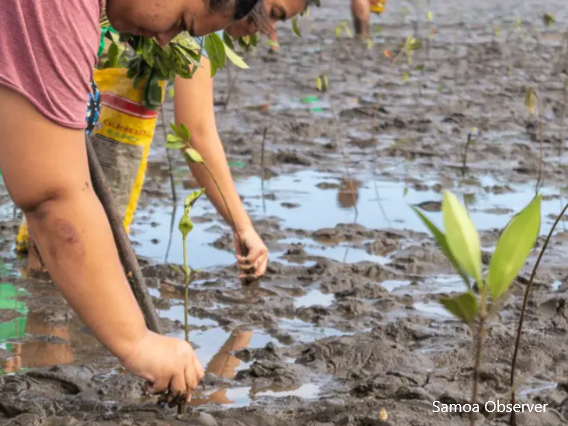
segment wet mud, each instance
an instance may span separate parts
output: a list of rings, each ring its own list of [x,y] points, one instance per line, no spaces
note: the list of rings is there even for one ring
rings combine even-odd
[[[536,87],[542,107],[544,160],[543,209],[540,247],[567,198],[563,78],[566,66],[565,35],[568,10],[562,1],[432,1],[417,7],[391,0],[385,16],[373,19],[372,49],[344,35],[335,39],[334,28],[349,16],[349,4],[331,0],[310,14],[313,27],[303,24],[304,38],[296,38],[287,24],[281,28],[279,55],[261,47],[247,58],[252,70],[231,75],[222,72],[216,79],[217,122],[241,196],[272,256],[266,277],[260,283],[242,287],[235,270],[231,234],[208,202],[200,200],[194,208],[195,228],[189,240],[189,260],[194,270],[190,293],[190,338],[207,373],[186,414],[180,416],[145,392],[144,382],[124,372],[78,319],[50,280],[25,276],[25,261],[12,252],[19,221],[3,185],[0,191],[0,424],[13,426],[138,425],[183,425],[430,426],[470,424],[467,413],[433,413],[433,400],[451,405],[471,400],[473,354],[472,337],[466,327],[452,319],[438,304],[438,297],[463,290],[463,285],[409,206],[418,205],[440,226],[442,189],[450,189],[462,198],[480,232],[486,265],[502,227],[533,198],[539,167],[540,131],[538,116],[529,114],[524,104],[527,87]],[[522,403],[548,404],[547,412],[518,414],[518,425],[560,425],[568,423],[568,266],[568,233],[562,220],[538,274],[528,308],[518,365],[517,396]],[[176,230],[182,208],[172,204],[162,130],[157,129],[143,193],[130,235],[167,334],[183,337],[183,277],[169,265],[181,263],[181,239]],[[532,253],[498,319],[489,324],[486,349],[481,366],[480,401],[509,401],[510,364],[522,296],[538,251]],[[412,31],[423,43],[410,68],[405,57],[394,67],[387,59]],[[178,159],[173,168],[179,198],[197,185]],[[485,411],[479,414],[479,425],[505,425],[509,416]],[[317,76],[328,74],[331,88],[327,95],[315,91]],[[557,23],[548,28],[541,19],[544,12],[555,15]],[[464,171],[463,158],[468,135],[473,139]],[[349,172],[345,171],[342,146],[348,155]],[[169,101],[164,110],[172,118],[173,106]]]

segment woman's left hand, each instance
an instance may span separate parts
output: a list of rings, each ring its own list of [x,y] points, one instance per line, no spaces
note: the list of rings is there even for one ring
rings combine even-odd
[[[240,270],[240,278],[249,281],[254,281],[264,276],[267,267],[268,259],[268,250],[264,243],[252,226],[238,231],[241,239],[240,243],[235,232],[234,239],[236,251],[237,264]]]

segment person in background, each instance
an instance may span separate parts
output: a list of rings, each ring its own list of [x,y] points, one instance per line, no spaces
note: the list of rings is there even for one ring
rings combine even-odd
[[[355,32],[361,40],[367,40],[370,36],[370,19],[371,13],[383,14],[386,4],[386,0],[351,0],[351,13]],[[276,0],[265,0],[265,4],[272,4],[270,15],[271,19],[282,20],[288,19],[281,13],[286,9]],[[271,47],[271,51],[278,51],[278,41],[277,32],[275,26],[271,25],[263,31],[270,39],[272,43]],[[242,21],[240,24],[234,24],[226,30],[232,37],[241,37],[247,34],[246,27]],[[303,3],[304,8],[313,1],[292,0],[287,1],[287,7],[294,8]],[[251,22],[246,25],[250,26],[255,24]],[[278,17],[284,17],[284,19],[278,19]]]
[[[168,398],[182,396],[188,399],[203,375],[203,369],[191,346],[182,340],[159,335],[147,329],[142,313],[130,288],[121,265],[107,217],[90,183],[85,141],[85,106],[96,60],[100,34],[99,17],[103,11],[104,0],[53,0],[49,1],[11,0],[0,6],[0,26],[3,30],[0,40],[0,168],[10,196],[27,217],[30,233],[51,276],[69,303],[104,346],[118,358],[126,369],[148,381],[152,393],[168,393]],[[106,13],[115,29],[155,38],[164,45],[183,30],[194,36],[204,35],[224,28],[247,15],[259,0],[106,0]]]
[[[262,277],[265,273],[268,260],[268,250],[255,230],[235,188],[221,140],[218,133],[215,117],[213,87],[210,62],[204,54],[201,59],[202,68],[199,68],[191,79],[176,77],[174,84],[174,107],[176,124],[184,123],[191,132],[193,146],[203,157],[216,177],[233,215],[236,227],[248,253],[242,253],[241,246],[235,238],[238,265],[241,271],[241,278],[252,280]],[[227,27],[225,31],[233,37],[241,37],[274,28],[277,22],[288,20],[305,10],[308,0],[263,0],[262,6],[254,17],[247,17]],[[221,196],[209,175],[200,163],[191,163],[190,168],[200,186],[206,188],[207,195],[226,222],[230,223],[229,215]]]

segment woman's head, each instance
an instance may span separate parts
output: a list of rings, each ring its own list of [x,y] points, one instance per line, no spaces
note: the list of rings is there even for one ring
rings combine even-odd
[[[311,0],[263,0],[254,6],[253,10],[249,15],[227,27],[225,30],[231,37],[241,37],[254,34],[259,31],[266,33],[270,33],[273,29],[278,21],[285,21],[303,12]]]
[[[128,32],[149,37],[154,37],[162,44],[166,44],[178,34],[186,29],[193,36],[202,36],[223,29],[236,20],[240,20],[248,14],[260,0],[107,0],[106,13],[111,23],[116,30],[122,32]]]

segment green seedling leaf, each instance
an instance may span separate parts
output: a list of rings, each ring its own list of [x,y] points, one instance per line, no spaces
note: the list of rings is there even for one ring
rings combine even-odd
[[[226,31],[223,31],[223,40],[224,44],[232,50],[234,50],[234,45],[233,41]]]
[[[354,35],[347,21],[343,21],[342,25],[344,30],[345,30],[346,34],[349,38],[353,38]]]
[[[170,123],[170,127],[179,138],[181,140],[185,139],[184,138],[184,135],[182,131],[175,123],[171,122]]]
[[[183,140],[176,135],[172,134],[169,134],[166,141],[165,146],[168,149],[181,149],[185,147],[185,144]]]
[[[443,93],[444,89],[444,86],[442,85],[441,84],[438,88],[438,92],[441,93]]]
[[[402,79],[403,83],[406,83],[407,82],[409,78],[409,74],[408,71],[406,71],[403,73],[403,77]]]
[[[341,24],[335,28],[335,37],[340,39],[343,28]]]
[[[184,238],[193,230],[194,225],[189,214],[185,213],[181,218],[179,223],[178,228]]]
[[[176,272],[180,274],[183,274],[182,270],[178,267],[175,265],[170,265],[171,268]]]
[[[481,260],[480,241],[479,236],[471,220],[467,211],[454,195],[448,191],[444,191],[442,207],[443,213],[443,219],[447,244],[457,263],[466,274],[474,278],[480,287],[483,284],[481,268]]]
[[[186,197],[186,198],[184,202],[184,207],[185,211],[189,211],[193,206],[198,199],[204,194],[206,188],[202,188],[202,189],[198,191],[194,191]]]
[[[325,92],[328,90],[329,86],[329,81],[327,75],[322,75],[317,78],[316,83],[317,90],[321,92]]]
[[[192,148],[186,148],[185,152],[190,161],[191,162],[200,163],[204,163],[204,161],[200,153],[196,150]]]
[[[549,27],[553,25],[556,21],[554,16],[552,14],[544,13],[542,17],[544,24]]]
[[[236,66],[242,69],[248,69],[249,67],[242,58],[233,51],[232,48],[225,44],[225,52],[228,59]]]
[[[427,12],[427,17],[428,21],[432,21],[433,19],[433,13],[430,11]]]
[[[182,132],[184,141],[189,141],[190,139],[190,132],[186,125],[184,123],[180,123],[180,128]]]
[[[215,33],[211,33],[205,37],[205,49],[208,55],[210,61],[216,65],[216,70],[217,68],[221,69],[224,68],[226,60],[226,54],[225,45],[220,37]]]
[[[541,204],[542,196],[537,196],[527,207],[512,219],[502,233],[498,241],[496,249],[491,260],[487,281],[494,301],[498,300],[508,289],[514,279],[518,274],[525,262],[527,257],[533,248],[540,231],[541,215]]]
[[[414,68],[417,71],[424,71],[425,69],[425,65],[419,65]]]
[[[534,115],[535,96],[535,89],[531,87],[531,88],[527,89],[525,99],[525,107],[529,110],[530,114]]]
[[[445,255],[448,259],[456,271],[461,277],[469,289],[470,285],[468,275],[464,271],[460,266],[451,251],[448,245],[446,237],[429,219],[429,218],[422,213],[419,208],[415,206],[410,206],[420,218],[432,234]]]
[[[302,37],[301,33],[298,26],[298,18],[296,15],[292,20],[292,27],[293,31],[298,37]]]
[[[468,325],[472,324],[476,317],[478,312],[478,305],[476,296],[472,292],[467,292],[454,297],[447,297],[440,298],[440,302],[448,311]]]

